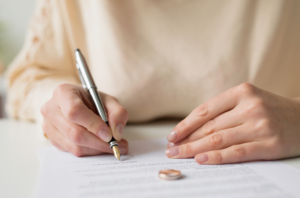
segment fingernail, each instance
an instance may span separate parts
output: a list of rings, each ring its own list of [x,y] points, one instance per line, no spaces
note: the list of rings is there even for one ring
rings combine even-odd
[[[104,129],[103,129],[99,131],[98,134],[98,135],[103,141],[108,142],[111,140],[112,136],[110,132]]]
[[[167,146],[167,148],[172,148],[170,147],[178,146],[178,144],[176,143],[168,143]]]
[[[168,143],[167,146],[167,148],[170,148],[174,146],[174,143]]]
[[[195,159],[198,163],[202,163],[208,161],[209,158],[207,154],[203,154],[201,155],[197,155],[195,158]]]
[[[171,158],[178,155],[180,152],[180,148],[178,147],[173,147],[166,150],[166,155],[170,158]]]
[[[176,130],[172,131],[167,137],[167,139],[170,143],[171,142],[175,141],[178,136],[177,131]]]
[[[119,147],[120,153],[123,154],[127,154],[128,150],[128,148],[124,147]]]
[[[115,136],[116,140],[120,141],[122,137],[124,131],[124,127],[123,124],[119,123],[119,125],[118,123],[116,127],[116,131],[115,135],[116,137]]]

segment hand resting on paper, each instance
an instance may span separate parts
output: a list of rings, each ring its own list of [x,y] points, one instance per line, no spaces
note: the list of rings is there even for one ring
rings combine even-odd
[[[181,121],[167,137],[169,143],[165,154],[170,158],[187,158],[194,157],[197,162],[201,164],[220,164],[259,160],[270,160],[291,157],[300,155],[300,100],[285,98],[260,89],[250,84],[244,83],[225,92],[217,96],[193,110],[185,119]]]
[[[116,99],[106,94],[100,93],[105,107],[107,111],[110,127],[97,115],[94,113],[96,112],[87,90],[77,85],[63,84],[56,87],[56,88],[51,99],[41,107],[41,112],[44,118],[43,126],[43,130],[45,134],[50,140],[52,144],[60,150],[70,152],[76,156],[80,156],[95,155],[105,153],[112,153],[112,150],[107,142],[111,140],[112,136],[119,142],[119,147],[121,154],[126,154],[128,151],[128,141],[121,139],[124,128],[128,119],[128,112],[120,105]]]

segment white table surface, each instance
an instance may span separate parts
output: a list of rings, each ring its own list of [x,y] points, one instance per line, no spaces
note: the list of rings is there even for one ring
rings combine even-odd
[[[31,123],[5,119],[0,119],[0,197],[11,198],[24,198],[31,197],[35,186],[40,166],[37,154],[37,150],[51,145],[44,137],[43,138],[41,127],[35,124]],[[157,138],[162,138],[167,136],[167,135],[177,123],[176,121],[160,121],[146,124],[130,125],[126,126],[124,136],[127,140],[137,140]],[[300,169],[300,157],[295,158],[280,160],[285,163]]]

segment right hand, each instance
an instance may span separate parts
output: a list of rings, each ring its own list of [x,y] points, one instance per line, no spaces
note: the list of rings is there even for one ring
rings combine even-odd
[[[41,111],[44,118],[43,127],[44,134],[48,137],[52,144],[60,150],[69,152],[79,157],[80,156],[96,155],[104,153],[112,153],[112,150],[107,142],[111,141],[112,135],[119,143],[119,147],[121,154],[127,154],[128,150],[128,143],[125,139],[121,139],[128,117],[128,113],[119,103],[115,98],[105,94],[100,93],[103,103],[107,111],[110,127],[96,114],[96,110],[86,89],[82,88],[81,86],[69,84],[61,84],[55,88],[52,98],[42,106]]]

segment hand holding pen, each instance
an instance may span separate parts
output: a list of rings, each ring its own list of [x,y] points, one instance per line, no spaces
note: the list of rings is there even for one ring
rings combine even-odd
[[[128,144],[126,140],[122,139],[121,140],[124,127],[128,119],[128,112],[120,105],[116,99],[103,93],[100,93],[103,102],[108,114],[109,127],[98,114],[97,110],[91,99],[90,93],[80,85],[70,84],[62,84],[57,86],[53,92],[52,98],[42,106],[41,111],[44,119],[43,122],[43,130],[45,134],[54,146],[55,146],[60,150],[70,152],[76,156],[81,156],[96,155],[106,153],[114,153],[108,142],[114,137],[118,142],[118,146],[121,154],[123,155],[128,152]]]
[[[109,124],[106,110],[104,106],[101,98],[97,90],[97,88],[89,69],[86,61],[84,57],[81,53],[79,49],[78,48],[75,52],[76,64],[81,82],[83,86],[89,93],[91,97],[91,101],[92,101],[96,109],[97,113],[105,123],[109,126]],[[110,147],[113,151],[114,154],[116,158],[120,161],[120,152],[118,146],[118,142],[114,139],[116,138],[112,137],[109,142]]]

